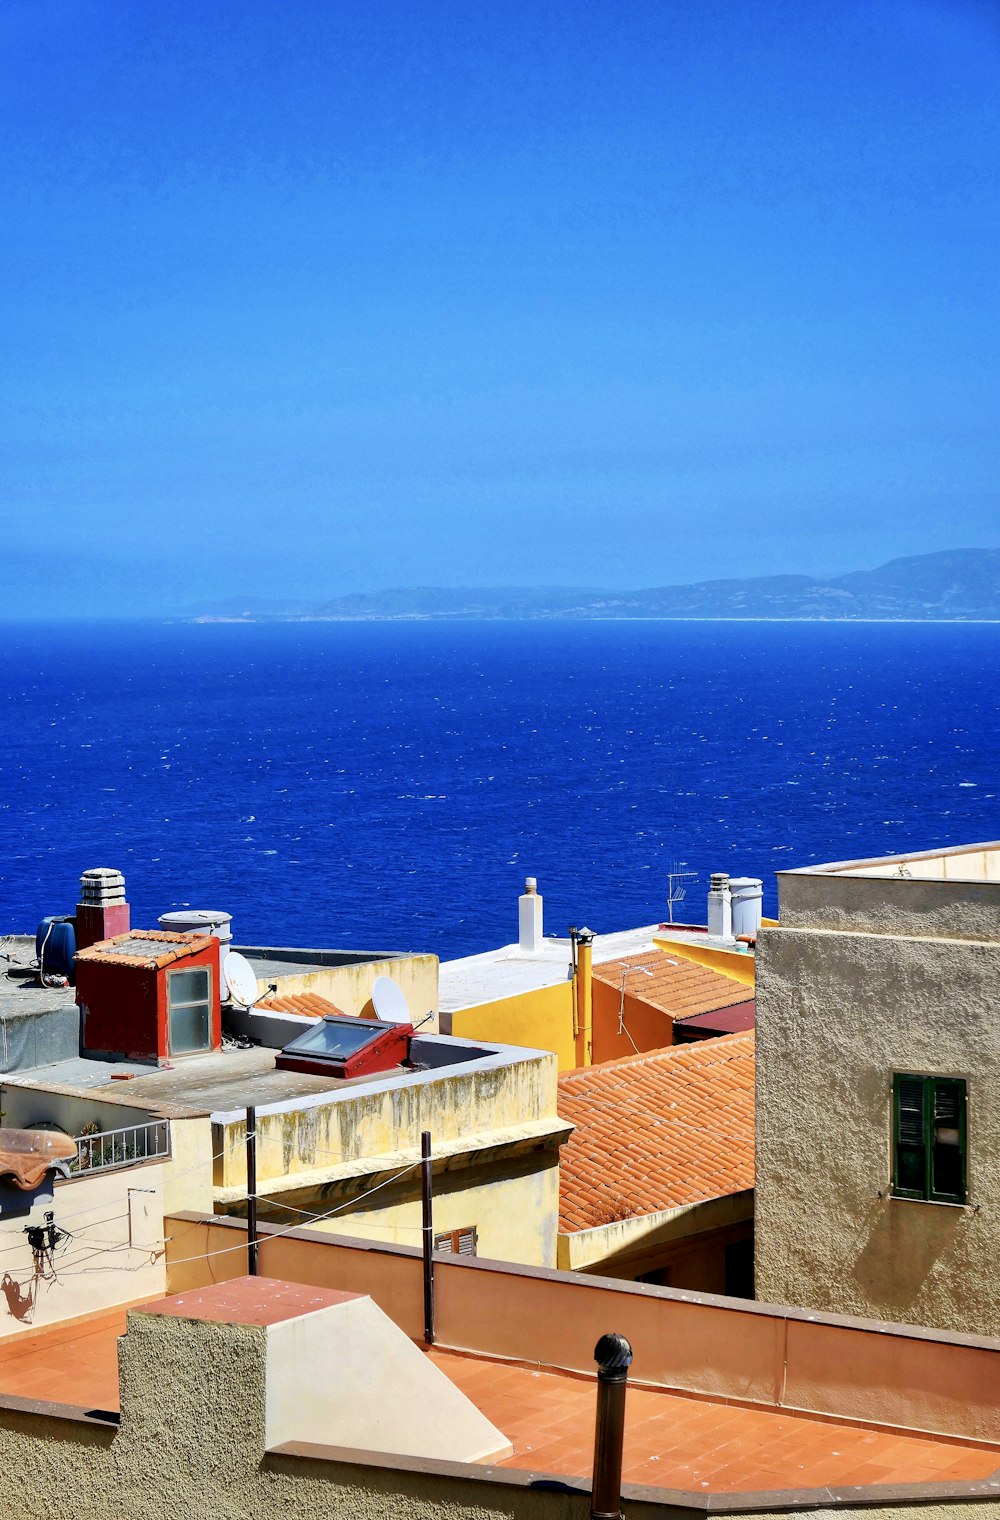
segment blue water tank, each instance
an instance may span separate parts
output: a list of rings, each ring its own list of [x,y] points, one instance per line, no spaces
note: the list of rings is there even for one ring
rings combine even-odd
[[[76,951],[75,924],[72,917],[50,915],[43,918],[36,932],[36,956],[45,974],[65,975],[72,982],[74,978],[74,958]]]

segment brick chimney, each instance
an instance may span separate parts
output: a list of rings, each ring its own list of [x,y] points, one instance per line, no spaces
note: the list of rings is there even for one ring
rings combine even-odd
[[[130,908],[125,897],[125,882],[122,873],[114,869],[96,868],[83,872],[81,879],[81,896],[76,908],[75,925],[77,950],[84,949],[99,941],[130,931]]]

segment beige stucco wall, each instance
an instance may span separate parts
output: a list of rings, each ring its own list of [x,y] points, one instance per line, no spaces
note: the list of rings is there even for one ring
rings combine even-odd
[[[171,1158],[100,1172],[85,1172],[55,1183],[52,1191],[24,1197],[28,1212],[6,1212],[0,1219],[0,1337],[163,1293],[166,1285],[163,1214],[186,1209],[211,1211],[213,1206],[211,1122],[208,1118],[170,1121]],[[55,1223],[73,1237],[57,1248],[54,1276],[35,1278],[33,1260],[24,1231],[25,1225],[43,1224],[46,1211],[53,1211]],[[10,1203],[16,1203],[16,1195],[9,1189]]]
[[[778,874],[781,928],[808,928],[1000,942],[1000,892],[993,882],[856,875],[810,869]]]
[[[873,934],[787,927],[784,895],[781,928],[761,930],[757,960],[757,1128],[756,1265],[758,1298],[1000,1336],[1000,1011],[1000,944],[891,933],[892,903]],[[891,1075],[900,1071],[965,1077],[969,1085],[969,1205],[964,1207],[891,1199]],[[899,881],[910,892],[906,923],[913,923],[927,885]],[[885,881],[852,881],[851,892],[883,893]],[[862,906],[851,897],[856,917]]]
[[[84,1520],[249,1520],[284,1520],[295,1514],[313,1520],[508,1520],[587,1520],[590,1507],[586,1484],[560,1482],[554,1487],[530,1487],[531,1474],[475,1471],[451,1465],[374,1458],[367,1462],[346,1451],[336,1460],[260,1452],[254,1424],[217,1396],[235,1386],[245,1387],[251,1412],[259,1419],[260,1397],[246,1355],[224,1350],[221,1336],[214,1387],[192,1381],[188,1363],[175,1355],[160,1379],[135,1367],[130,1378],[137,1395],[151,1399],[169,1375],[181,1396],[152,1407],[149,1420],[132,1419],[121,1432],[102,1424],[0,1406],[0,1520],[52,1520],[55,1496],[60,1514]],[[809,1510],[816,1520],[893,1520],[918,1513],[921,1520],[982,1520],[998,1511],[995,1503],[930,1502],[915,1509],[901,1504],[862,1506],[829,1498]],[[691,1520],[705,1513],[703,1496],[696,1495],[690,1507],[624,1489],[626,1514],[646,1520]],[[741,1520],[772,1520],[778,1509],[740,1512]],[[787,1513],[797,1513],[803,1506],[790,1503]]]

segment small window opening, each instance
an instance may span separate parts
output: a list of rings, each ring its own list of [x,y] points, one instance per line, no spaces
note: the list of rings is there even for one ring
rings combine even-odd
[[[894,1196],[921,1200],[965,1204],[967,1197],[967,1086],[964,1079],[898,1073],[893,1076],[893,1170],[892,1189]]]
[[[434,1251],[439,1252],[450,1253],[467,1256],[477,1256],[477,1227],[472,1226],[450,1231],[436,1233],[434,1237]]]

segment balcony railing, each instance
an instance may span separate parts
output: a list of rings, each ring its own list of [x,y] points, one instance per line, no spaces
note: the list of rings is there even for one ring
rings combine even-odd
[[[70,1170],[75,1174],[93,1171],[103,1171],[133,1165],[143,1160],[167,1158],[170,1154],[169,1124],[166,1119],[76,1137],[77,1157]]]

